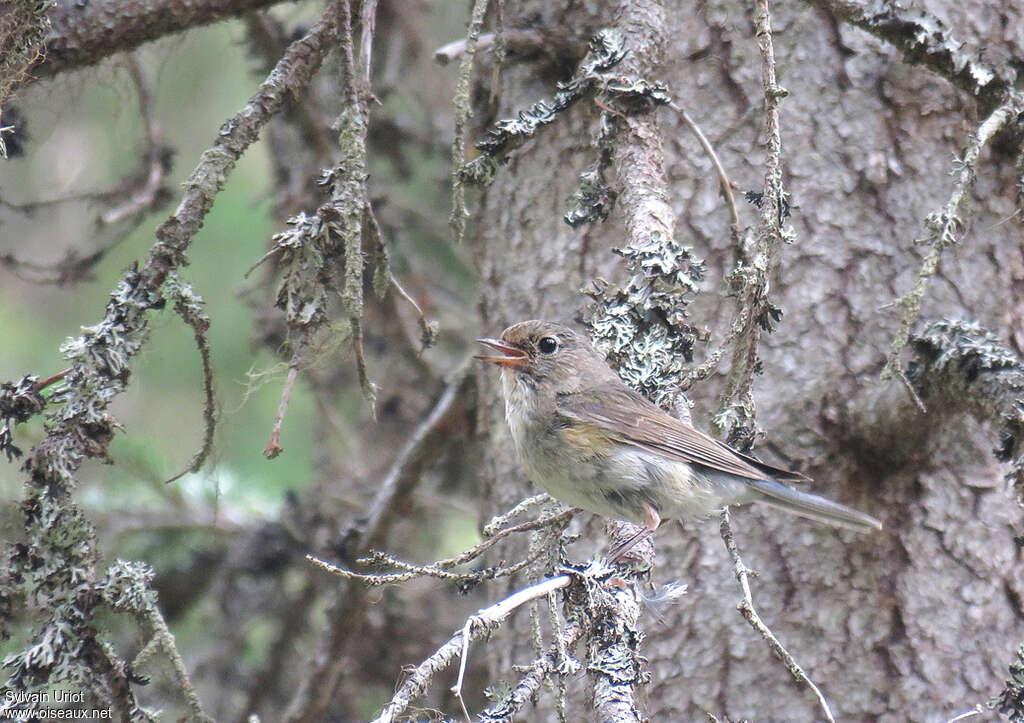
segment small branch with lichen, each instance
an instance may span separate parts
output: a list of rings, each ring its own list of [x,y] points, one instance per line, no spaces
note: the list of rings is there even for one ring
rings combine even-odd
[[[452,197],[452,207],[449,219],[449,224],[456,244],[461,244],[465,233],[466,221],[469,213],[465,205],[465,195],[463,169],[465,162],[465,126],[472,114],[470,91],[477,42],[483,26],[488,5],[488,0],[475,0],[473,7],[463,48],[453,101],[453,106],[455,113],[455,130],[451,153],[452,162],[451,171]]]
[[[499,166],[507,160],[508,153],[521,146],[542,128],[554,122],[560,114],[582,99],[604,87],[619,89],[623,93],[646,93],[667,100],[663,86],[647,83],[638,88],[636,83],[610,76],[609,71],[621,62],[626,54],[621,36],[612,30],[602,30],[590,40],[589,52],[581,62],[570,80],[559,84],[558,91],[551,100],[541,99],[528,109],[519,112],[516,118],[496,121],[486,132],[483,138],[475,146],[482,153],[470,162],[458,168],[459,179],[463,182],[484,185],[490,184]]]
[[[915,243],[929,246],[912,289],[895,302],[903,311],[900,329],[891,342],[884,369],[881,374],[882,380],[901,373],[898,358],[910,338],[911,329],[919,317],[921,306],[929,280],[935,274],[944,249],[958,243],[966,228],[965,218],[969,195],[977,179],[976,166],[982,150],[988,141],[999,131],[1015,121],[1024,110],[1024,93],[1013,92],[1005,103],[996,108],[979,126],[963,156],[955,161],[953,174],[956,179],[951,197],[942,209],[927,216],[924,223],[929,235]]]
[[[768,291],[770,280],[780,264],[782,244],[795,241],[795,234],[791,227],[782,227],[789,208],[782,180],[782,148],[779,103],[789,93],[778,84],[768,0],[757,0],[754,5],[755,30],[761,58],[761,81],[764,98],[765,128],[767,143],[763,192],[759,195],[760,221],[754,235],[740,240],[737,249],[737,261],[729,280],[738,300],[737,320],[742,319],[742,326],[734,336],[732,360],[713,426],[723,433],[729,443],[741,449],[750,446],[756,435],[756,412],[752,394],[753,378],[758,365],[758,348],[762,331],[770,331],[783,313],[769,301]]]
[[[373,286],[378,295],[386,294],[388,287],[382,280],[390,278],[387,253],[378,234],[375,238],[369,220],[366,147],[368,116],[367,96],[370,90],[361,80],[369,75],[369,50],[372,40],[364,36],[373,30],[373,23],[364,21],[359,69],[355,60],[351,4],[346,0],[336,5],[336,19],[345,107],[334,123],[341,159],[333,168],[323,170],[317,182],[329,195],[329,199],[313,214],[299,213],[286,220],[289,228],[272,236],[273,247],[246,272],[246,277],[258,266],[273,257],[279,257],[282,274],[277,293],[276,305],[284,311],[288,326],[300,336],[294,345],[277,415],[264,455],[271,460],[281,454],[280,429],[292,388],[318,333],[326,327],[331,315],[330,302],[335,293],[340,299],[348,328],[348,337],[354,353],[360,389],[375,416],[376,387],[368,376],[363,341],[364,272],[368,263],[373,262]],[[364,235],[369,237],[373,245],[369,259],[363,248]],[[375,6],[363,6],[369,13]]]
[[[338,29],[342,75],[345,88],[346,107],[336,122],[342,159],[332,171],[322,177],[320,182],[331,190],[330,202],[318,211],[323,216],[337,224],[336,231],[344,243],[344,281],[340,296],[351,326],[351,339],[355,353],[358,377],[364,397],[374,410],[376,395],[375,387],[368,379],[364,355],[362,326],[364,257],[362,246],[364,212],[369,203],[366,187],[367,178],[366,143],[369,111],[365,100],[370,88],[361,83],[353,54],[352,6],[350,0],[338,1]],[[361,45],[366,50],[362,61],[369,79],[369,49],[372,41],[373,23],[367,24],[364,16]],[[376,4],[371,2],[368,7],[375,8]]]
[[[768,644],[771,649],[782,661],[794,679],[799,683],[805,684],[814,694],[826,720],[832,723],[836,723],[827,701],[820,690],[806,674],[798,663],[761,619],[754,606],[748,578],[750,573],[742,561],[730,526],[728,508],[724,508],[721,515],[720,533],[733,562],[735,575],[742,589],[743,599],[736,607],[751,626]]]
[[[555,640],[544,654],[535,659],[525,670],[517,683],[500,699],[489,705],[479,716],[479,723],[512,723],[523,708],[535,699],[542,684],[556,676],[561,679],[578,672],[580,663],[569,656],[567,651],[573,648],[586,630],[585,626],[577,619],[563,626],[558,632]]]
[[[177,649],[174,638],[158,606],[156,595],[152,588],[154,572],[146,563],[118,560],[108,571],[105,579],[100,587],[104,601],[113,610],[133,614],[143,626],[149,628],[150,641],[136,657],[133,662],[131,675],[137,678],[139,669],[151,664],[158,651],[169,660],[177,684],[185,699],[190,714],[186,719],[197,723],[211,723],[212,719],[205,714],[188,674],[185,663]]]
[[[431,577],[457,583],[465,589],[486,580],[511,575],[533,563],[540,555],[534,555],[510,566],[500,566],[484,568],[471,573],[457,574],[448,571],[476,559],[502,539],[510,535],[552,527],[560,533],[576,511],[571,509],[499,530],[473,547],[453,557],[436,561],[427,565],[416,565],[404,562],[385,553],[370,550],[365,557],[355,560],[358,565],[392,568],[398,572],[378,573],[362,573],[344,569],[310,555],[306,558],[315,565],[337,576],[348,579],[355,579],[372,586],[401,583],[420,577]]]
[[[188,473],[195,473],[202,467],[211,452],[216,428],[216,405],[213,386],[213,373],[211,361],[209,341],[207,335],[210,325],[210,319],[205,310],[205,303],[202,297],[196,293],[190,284],[181,280],[176,272],[169,276],[162,289],[165,296],[172,300],[174,310],[193,331],[194,339],[201,358],[203,378],[204,404],[203,416],[204,422],[204,433],[201,445],[188,464],[183,470],[166,481],[168,483],[173,482]]]

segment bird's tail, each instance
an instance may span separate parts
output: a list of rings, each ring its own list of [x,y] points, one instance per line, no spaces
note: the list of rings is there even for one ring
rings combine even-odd
[[[867,532],[883,529],[880,521],[871,516],[819,496],[799,491],[772,480],[747,480],[748,487],[757,493],[757,501],[786,511],[801,516],[836,526],[843,527],[861,532]]]

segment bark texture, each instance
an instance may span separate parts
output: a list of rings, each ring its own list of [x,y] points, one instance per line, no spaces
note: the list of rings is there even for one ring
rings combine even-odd
[[[990,450],[996,442],[990,430],[934,409],[917,412],[900,384],[878,382],[889,342],[900,327],[900,308],[885,306],[908,290],[920,266],[923,219],[950,198],[952,157],[962,152],[979,120],[976,102],[945,78],[904,61],[899,50],[843,23],[827,10],[780,3],[772,8],[778,82],[790,92],[781,102],[783,184],[792,195],[795,244],[784,247],[770,300],[786,312],[775,332],[761,337],[762,372],[753,383],[759,424],[767,433],[754,452],[814,477],[814,490],[881,518],[886,530],[871,537],[836,531],[764,509],[741,509],[732,522],[746,563],[760,574],[752,582],[760,613],[828,698],[837,718],[851,720],[945,720],[997,694],[1020,636],[1023,576],[1014,535],[1023,517]],[[580,319],[586,300],[576,290],[595,275],[622,282],[622,262],[609,251],[624,242],[622,199],[606,223],[573,230],[560,221],[579,172],[593,162],[598,107],[581,102],[500,169],[481,206],[476,245],[484,291],[480,327],[491,336],[513,321],[540,316],[570,322]],[[655,580],[681,580],[692,592],[649,623],[644,652],[651,661],[646,714],[653,720],[694,720],[705,710],[732,719],[809,720],[821,717],[811,693],[798,687],[734,610],[740,594],[714,520],[661,530]],[[758,50],[749,6],[729,0],[667,3],[664,64],[650,79],[664,81],[711,141],[732,181],[742,189],[759,189],[764,176],[763,113]],[[947,250],[926,295],[921,318],[974,318],[1014,342],[1020,334],[1021,225],[1010,218],[1015,208],[1013,154],[996,145],[982,155],[964,245]],[[708,273],[691,320],[722,338],[735,307],[723,292],[736,255],[712,163],[671,109],[659,112],[678,239],[707,261]],[[957,38],[984,50],[990,63],[1024,55],[1024,9],[1014,3],[926,2]],[[511,505],[528,490],[511,457],[493,373],[481,374],[481,400],[495,400],[480,422],[489,439],[492,511]],[[499,117],[507,117],[552,91],[552,79],[535,65],[505,69]],[[528,2],[525,14],[584,33],[612,23],[612,2],[565,10]],[[694,387],[694,423],[707,430],[722,376]],[[744,226],[756,225],[759,211],[748,205],[739,209]]]

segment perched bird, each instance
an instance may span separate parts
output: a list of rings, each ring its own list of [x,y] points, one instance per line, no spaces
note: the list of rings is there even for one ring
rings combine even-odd
[[[582,335],[565,326],[540,319],[516,323],[504,331],[500,340],[484,338],[476,340],[490,349],[475,358],[500,366],[507,421],[518,456],[532,480],[561,502],[611,518],[642,525],[649,534],[665,519],[692,519],[704,517],[727,505],[759,502],[826,523],[863,532],[881,529],[881,522],[870,516],[827,499],[793,489],[781,482],[808,481],[803,475],[774,467],[741,453],[663,411],[625,384]]]

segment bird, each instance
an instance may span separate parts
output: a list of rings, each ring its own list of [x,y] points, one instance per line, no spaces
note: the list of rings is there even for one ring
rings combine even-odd
[[[558,501],[609,518],[641,525],[641,531],[627,542],[629,546],[655,531],[665,519],[692,520],[704,518],[725,507],[755,502],[835,526],[865,532],[883,529],[880,521],[869,515],[814,494],[797,490],[787,484],[810,482],[801,474],[773,466],[738,451],[661,409],[622,381],[585,336],[564,325],[546,320],[526,320],[507,327],[499,339],[478,338],[487,350],[474,358],[500,367],[506,419],[518,459],[532,480]],[[619,560],[626,550],[619,546],[612,558]]]

